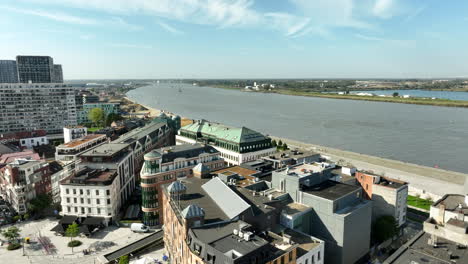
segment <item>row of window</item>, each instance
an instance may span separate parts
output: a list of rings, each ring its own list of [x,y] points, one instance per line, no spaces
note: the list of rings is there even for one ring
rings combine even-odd
[[[73,203],[76,204],[77,204],[78,200],[79,199],[75,197],[74,199],[73,197]],[[80,200],[79,200],[81,204],[85,204],[84,200],[84,198],[80,198]],[[86,204],[91,204],[91,200],[93,199],[87,198],[87,202]],[[67,197],[66,200],[67,203],[70,203],[71,199],[72,198]],[[96,204],[101,204],[100,200],[102,199],[94,199],[96,200]],[[110,203],[111,205],[111,199],[107,199],[106,198],[108,206]]]
[[[84,194],[84,190],[82,189],[71,189],[72,190],[72,194],[75,195],[79,192],[79,195],[83,195]],[[86,189],[86,195],[91,195],[91,191],[90,189]],[[66,194],[70,194],[70,190],[69,188],[66,188],[65,191]],[[98,195],[100,195],[100,190],[95,190],[95,194]],[[106,190],[106,195],[109,196],[110,194],[110,190]]]
[[[85,214],[87,212],[88,214],[92,214],[93,212],[92,208],[90,207],[87,208],[87,211],[85,207],[80,207],[80,210],[78,209],[79,207],[73,207],[73,212],[72,211],[72,207],[68,206],[67,207],[66,206],[68,214],[69,213],[76,213],[80,212],[81,214]],[[101,214],[101,208],[96,208],[96,212],[97,214]],[[109,211],[108,216],[110,216],[113,214],[110,212]]]

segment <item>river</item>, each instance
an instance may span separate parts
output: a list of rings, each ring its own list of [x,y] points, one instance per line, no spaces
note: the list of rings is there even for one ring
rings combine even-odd
[[[142,87],[131,91],[126,95],[139,103],[195,119],[205,119],[235,126],[245,126],[267,134],[330,147],[423,165],[461,172],[468,173],[468,142],[468,109],[391,103],[320,98],[249,92],[194,86],[187,84],[178,84],[162,83]]]

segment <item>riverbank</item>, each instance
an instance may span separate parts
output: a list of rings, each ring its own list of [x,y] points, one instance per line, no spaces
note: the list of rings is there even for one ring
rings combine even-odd
[[[368,96],[363,96],[348,94],[334,94],[332,93],[328,94],[316,92],[304,92],[292,90],[278,89],[268,91],[259,91],[251,90],[245,92],[260,93],[272,93],[295,96],[315,97],[336,99],[355,100],[368,101],[372,101],[390,103],[400,103],[407,104],[428,105],[434,106],[453,107],[459,107],[468,108],[468,101],[454,100],[442,99],[420,98],[412,97],[408,98],[398,97],[390,97]],[[214,88],[223,89],[245,91],[238,87],[228,86],[208,86]]]

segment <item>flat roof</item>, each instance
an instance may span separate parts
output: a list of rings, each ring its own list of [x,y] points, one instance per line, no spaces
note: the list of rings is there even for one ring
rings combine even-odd
[[[305,254],[309,251],[320,245],[323,242],[313,237],[296,231],[289,228],[287,228],[282,232],[287,235],[291,236],[292,241],[298,244],[299,244],[299,249],[302,249],[297,251],[297,257],[299,257]]]
[[[305,212],[310,210],[313,208],[302,204],[297,203],[293,202],[295,203],[290,203],[286,205],[282,208],[284,212],[288,215],[292,215]]]
[[[68,185],[107,185],[111,184],[114,179],[117,175],[117,170],[113,169],[91,169],[86,167],[81,169],[62,181],[61,184]]]
[[[284,151],[278,152],[273,155],[271,155],[263,157],[265,159],[283,160],[292,159],[299,159],[312,156],[319,155],[321,154],[312,151],[299,149],[289,149]]]
[[[441,238],[437,238],[437,243],[441,246],[435,247],[427,243],[431,237],[431,235],[422,231],[400,248],[388,258],[384,262],[384,264],[398,264],[417,263],[438,264],[445,263],[450,264],[455,262],[452,261],[456,260],[456,263],[468,263],[468,250],[465,248],[459,248],[457,244],[448,240]],[[450,258],[449,251],[452,255],[452,259]]]
[[[313,162],[315,163],[302,163],[297,165],[291,166],[288,168],[284,168],[278,171],[280,171],[286,173],[286,171],[288,171],[288,175],[295,175],[299,177],[309,176],[313,173],[319,173],[327,169],[331,168],[332,167],[328,167],[329,163],[319,163]]]
[[[86,136],[81,138],[70,141],[70,142],[59,145],[57,148],[73,148],[78,146],[89,142],[95,140],[99,138],[105,138],[107,137],[103,134],[90,134]]]
[[[179,203],[179,207],[180,211],[184,210],[187,206],[192,205],[196,205],[200,207],[204,210],[205,214],[205,224],[212,223],[230,220],[230,219],[224,212],[216,203],[216,202],[200,187],[211,179],[202,179],[195,177],[191,177],[193,178],[188,178],[181,181],[186,187],[186,191]],[[167,187],[171,184],[166,184],[162,186],[167,190]]]
[[[440,206],[438,205],[443,205],[445,206],[445,210],[452,211],[462,212],[464,215],[468,215],[468,204],[465,203],[465,195],[453,194],[447,194],[437,201],[431,206],[436,207]],[[459,208],[460,203],[461,204],[461,208]]]
[[[331,180],[327,180],[319,184],[309,187],[303,187],[302,191],[310,194],[330,200],[335,200],[347,195],[348,194],[356,191],[357,190],[361,189],[361,187],[342,183],[336,182]]]
[[[216,149],[211,146],[207,145],[197,144],[186,144],[182,145],[179,145],[168,147],[161,148],[153,151],[159,153],[162,157],[162,163],[171,162],[178,158],[193,158],[205,153],[208,154],[220,153]]]
[[[81,156],[109,156],[109,157],[127,148],[129,146],[126,144],[111,143],[107,143],[98,146],[81,154]]]
[[[114,143],[125,143],[129,144],[146,136],[155,130],[159,129],[160,128],[165,125],[166,125],[166,123],[160,122],[156,123],[152,123],[145,125],[146,126],[136,128],[122,135],[118,138],[111,142]]]

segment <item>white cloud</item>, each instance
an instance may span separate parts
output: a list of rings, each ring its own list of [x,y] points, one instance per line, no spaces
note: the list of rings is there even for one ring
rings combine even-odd
[[[0,6],[1,9],[6,10],[12,12],[28,15],[32,15],[60,22],[75,24],[86,25],[93,25],[98,24],[98,21],[92,19],[75,16],[63,13],[57,12],[50,12],[42,10],[34,10],[22,9],[4,6]]]
[[[378,37],[360,34],[355,34],[354,36],[357,38],[362,39],[368,41],[384,42],[398,46],[405,47],[412,47],[415,45],[415,41],[411,40],[405,40],[393,39],[389,39]]]
[[[373,10],[373,14],[378,17],[383,18],[389,18],[393,16],[392,9],[393,11],[394,5],[394,0],[376,0]]]
[[[184,34],[184,32],[179,30],[172,26],[164,22],[160,21],[157,23],[165,30],[175,35],[179,35]]]

